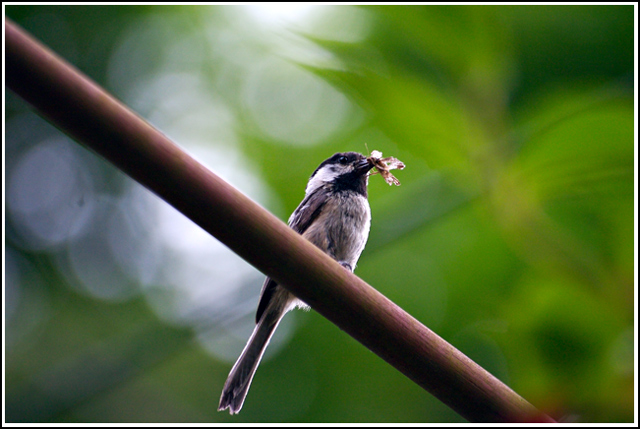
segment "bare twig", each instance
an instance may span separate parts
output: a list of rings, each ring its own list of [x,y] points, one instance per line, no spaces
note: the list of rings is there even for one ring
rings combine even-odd
[[[45,117],[78,141],[92,149],[162,198],[264,273],[276,280],[310,305],[317,311],[470,421],[491,422],[553,422],[505,385],[363,281],[346,270],[271,214],[197,162],[161,133],[137,116],[93,82],[33,39],[10,20],[5,19],[6,53],[6,85],[31,104]]]

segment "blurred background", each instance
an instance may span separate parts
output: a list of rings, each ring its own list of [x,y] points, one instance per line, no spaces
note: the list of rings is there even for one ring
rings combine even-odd
[[[303,197],[308,175],[333,152],[378,150],[403,160],[408,168],[396,174],[403,186],[390,187],[376,175],[370,179],[369,194],[373,219],[370,240],[354,272],[553,418],[571,422],[634,422],[634,6],[7,6],[5,14],[107,89],[204,164],[285,221]],[[20,98],[6,90],[5,388],[6,422],[462,422],[466,421],[314,311],[289,313],[279,328],[257,373],[241,414],[234,416],[216,411],[224,380],[252,330],[263,275],[151,193],[37,116]]]

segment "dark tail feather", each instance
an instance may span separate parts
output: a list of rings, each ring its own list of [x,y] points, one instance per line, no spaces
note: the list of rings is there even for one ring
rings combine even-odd
[[[223,389],[218,409],[219,411],[229,408],[230,414],[235,414],[239,412],[242,407],[250,386],[252,380],[260,361],[273,334],[283,314],[275,314],[272,312],[266,312],[255,328],[245,347],[237,361],[231,370]]]

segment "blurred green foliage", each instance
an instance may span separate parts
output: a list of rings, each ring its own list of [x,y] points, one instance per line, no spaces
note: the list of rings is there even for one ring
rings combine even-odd
[[[292,31],[306,53],[321,49],[322,55],[291,57],[282,62],[330,83],[347,101],[335,95],[318,101],[317,120],[299,108],[284,122],[312,124],[295,132],[312,140],[301,145],[278,136],[279,129],[265,129],[259,119],[285,111],[306,91],[290,93],[289,80],[246,96],[247,71],[258,67],[258,56],[288,57],[268,43],[237,7],[6,6],[7,15],[125,101],[128,94],[113,84],[113,58],[123,51],[122,35],[158,19],[162,36],[148,36],[149,56],[141,60],[123,55],[127,78],[158,72],[170,43],[176,43],[174,74],[197,68],[206,77],[207,93],[230,111],[234,139],[211,138],[238,149],[276,197],[270,207],[284,220],[300,201],[307,178],[320,161],[337,151],[375,149],[403,160],[408,167],[397,175],[403,186],[391,189],[374,175],[368,186],[373,215],[371,236],[356,273],[539,408],[560,420],[586,422],[632,422],[634,417],[634,87],[634,6],[405,6],[319,7]],[[6,352],[6,421],[19,422],[460,422],[464,420],[317,314],[295,314],[299,327],[284,348],[260,366],[242,413],[232,417],[214,410],[231,363],[216,360],[193,342],[192,328],[165,323],[141,293],[115,303],[76,293],[56,267],[57,251],[26,250],[14,242],[14,227],[8,219],[6,247],[25,261],[23,271],[39,273],[40,284],[21,282],[20,316],[6,321],[11,339]],[[172,100],[168,115],[198,117],[198,107]],[[7,92],[7,119],[23,114],[25,106]],[[7,160],[19,153],[21,141],[7,137]],[[117,189],[123,178],[111,171],[102,186]],[[325,120],[334,125],[325,135],[313,127]],[[137,108],[144,117],[154,117],[142,100]],[[251,306],[256,304],[260,283],[252,285]],[[345,117],[333,118],[330,111],[341,106]],[[258,112],[259,106],[270,106],[276,112]],[[320,82],[309,80],[309,92]]]

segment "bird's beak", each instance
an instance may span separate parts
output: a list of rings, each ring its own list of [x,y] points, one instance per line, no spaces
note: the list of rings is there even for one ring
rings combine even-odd
[[[363,175],[367,173],[372,167],[373,169],[373,165],[368,159],[365,159],[358,161],[355,166],[355,169],[358,173]]]

